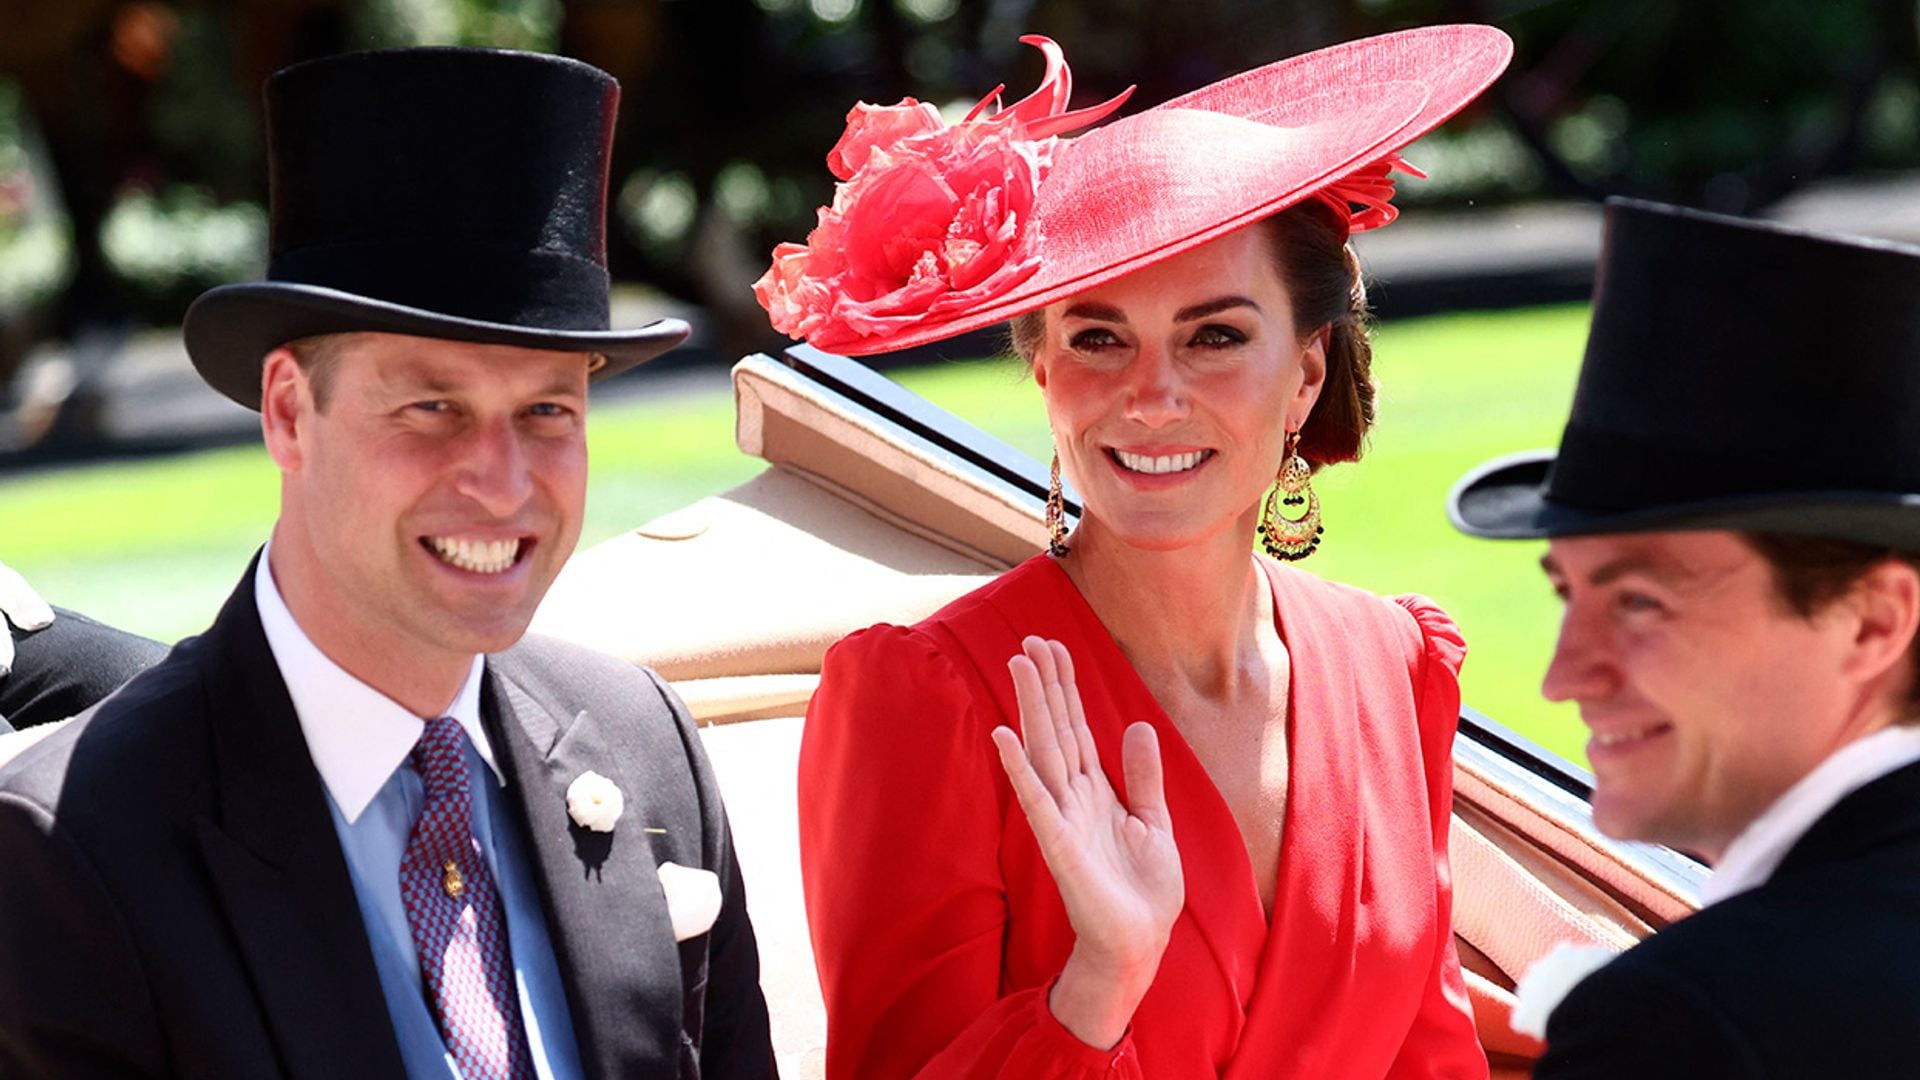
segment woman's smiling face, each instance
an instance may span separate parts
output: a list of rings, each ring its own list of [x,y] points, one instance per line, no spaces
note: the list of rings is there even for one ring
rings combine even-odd
[[[1326,333],[1319,327],[1297,327],[1268,230],[1256,224],[1046,308],[1042,336],[1033,358],[1034,376],[1043,393],[1063,472],[1077,486],[1086,508],[1081,527],[1104,530],[1128,545],[1158,550],[1178,549],[1238,527],[1250,543],[1259,501],[1283,462],[1286,434],[1303,426],[1326,376]]]

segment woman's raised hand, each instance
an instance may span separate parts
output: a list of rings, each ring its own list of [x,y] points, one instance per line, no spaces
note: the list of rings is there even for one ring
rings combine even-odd
[[[1124,1033],[1133,1011],[1153,979],[1173,925],[1184,904],[1184,879],[1164,797],[1162,765],[1155,730],[1145,722],[1132,723],[1123,735],[1122,770],[1131,806],[1123,803],[1103,772],[1076,686],[1071,658],[1063,645],[1029,636],[1009,663],[1021,712],[1022,738],[1003,725],[992,732],[1002,763],[1060,892],[1076,936],[1074,951],[1052,993],[1051,1010],[1070,1031],[1093,1046],[1112,1046]]]

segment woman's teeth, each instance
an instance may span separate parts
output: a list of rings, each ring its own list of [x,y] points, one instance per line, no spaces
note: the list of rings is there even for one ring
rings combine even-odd
[[[454,538],[429,537],[426,544],[443,561],[467,571],[486,574],[500,573],[510,568],[516,560],[522,542],[518,539],[489,541]]]
[[[1122,466],[1130,471],[1149,474],[1165,474],[1186,471],[1195,467],[1211,455],[1212,451],[1204,450],[1161,456],[1147,456],[1114,449],[1113,453],[1116,459]]]

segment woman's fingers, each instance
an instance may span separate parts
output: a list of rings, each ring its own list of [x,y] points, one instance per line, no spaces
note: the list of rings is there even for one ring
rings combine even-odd
[[[1030,761],[1030,747],[1024,749],[1020,739],[1008,726],[996,726],[991,734],[999,753],[1000,761],[1032,830],[1043,851],[1051,850],[1065,826],[1059,808]]]
[[[1022,641],[1024,654],[1037,667],[1055,729],[1055,739],[1069,775],[1076,775],[1085,769],[1081,745],[1073,729],[1072,716],[1073,712],[1062,684],[1053,643],[1036,636],[1029,636]]]
[[[1122,761],[1130,813],[1146,824],[1159,828],[1171,829],[1171,822],[1166,807],[1164,791],[1163,766],[1156,732],[1148,722],[1138,721],[1128,726],[1123,736]]]
[[[1052,654],[1061,688],[1069,725],[1082,767],[1090,775],[1104,779],[1104,774],[1100,767],[1098,750],[1091,732],[1077,687],[1074,668],[1070,653],[1064,645],[1057,641],[1049,641],[1048,645]]]
[[[1056,726],[1039,671],[1031,658],[1025,655],[1016,655],[1008,661],[1021,718],[1021,739],[1024,743],[1023,757],[1029,759],[1046,791],[1056,798],[1064,796],[1071,773],[1060,750]]]

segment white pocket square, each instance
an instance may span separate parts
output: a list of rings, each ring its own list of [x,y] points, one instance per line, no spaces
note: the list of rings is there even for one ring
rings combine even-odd
[[[666,899],[676,942],[684,941],[708,932],[716,920],[722,906],[722,896],[718,876],[711,871],[684,866],[668,861],[658,867],[659,880]]]

